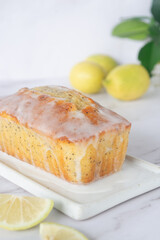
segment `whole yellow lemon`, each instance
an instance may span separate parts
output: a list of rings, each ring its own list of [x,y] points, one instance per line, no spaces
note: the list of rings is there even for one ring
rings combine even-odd
[[[114,97],[121,100],[133,100],[141,97],[147,90],[150,84],[150,79],[149,75],[147,71],[143,66],[135,64],[131,64],[129,65],[125,65],[119,66],[114,69],[108,74],[103,83],[108,93]]]
[[[90,61],[98,64],[103,68],[107,75],[113,68],[115,68],[117,66],[117,62],[112,58],[110,56],[99,54],[95,55],[93,55],[87,58],[87,61]]]
[[[85,61],[79,63],[72,68],[70,74],[70,81],[72,86],[76,89],[89,94],[93,93],[97,93],[101,89],[102,85],[102,80],[104,79],[105,75],[104,70],[98,65],[97,64]]]

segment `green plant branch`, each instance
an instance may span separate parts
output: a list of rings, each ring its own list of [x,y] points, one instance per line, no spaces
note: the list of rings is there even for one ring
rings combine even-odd
[[[160,60],[160,0],[153,0],[151,10],[152,17],[145,16],[141,16],[129,18],[122,18],[122,22],[115,26],[112,31],[112,35],[118,37],[123,38],[127,38],[135,40],[146,40],[146,39],[150,41],[141,48],[138,55],[138,58],[143,66],[147,69],[150,74],[154,67]]]

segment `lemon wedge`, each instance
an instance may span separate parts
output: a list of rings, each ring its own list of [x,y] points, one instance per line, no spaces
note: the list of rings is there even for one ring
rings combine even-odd
[[[40,235],[42,240],[88,240],[83,234],[76,230],[70,227],[62,225],[55,223],[47,223],[45,222],[40,224]]]
[[[54,204],[52,200],[39,198],[38,197],[22,196],[18,196],[7,194],[0,194],[0,227],[4,228],[8,230],[24,230],[32,227],[38,224],[42,221],[48,216],[52,209]]]

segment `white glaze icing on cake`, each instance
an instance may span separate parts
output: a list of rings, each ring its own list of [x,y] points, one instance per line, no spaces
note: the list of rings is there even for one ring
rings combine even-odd
[[[81,94],[67,88],[54,86],[55,87],[46,88],[45,94],[39,92],[36,88],[34,89],[23,88],[16,93],[10,96],[0,99],[0,113],[4,112],[10,115],[15,117],[19,122],[21,124],[32,129],[35,129],[43,134],[52,138],[57,139],[65,138],[70,141],[80,141],[83,139],[88,139],[104,131],[106,131],[119,126],[122,127],[131,124],[122,117],[115,113],[101,106],[97,103]],[[72,100],[75,96],[71,94],[75,94],[83,98],[84,102],[83,106],[78,109],[76,105]],[[55,90],[57,95],[62,92],[66,93],[69,92],[72,96],[66,100],[65,96],[61,95],[60,97],[54,96],[50,94],[51,89]]]

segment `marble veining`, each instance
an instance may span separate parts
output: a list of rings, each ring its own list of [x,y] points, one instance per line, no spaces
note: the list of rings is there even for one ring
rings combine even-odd
[[[160,188],[154,190],[119,205],[91,219],[83,221],[75,221],[54,209],[46,220],[68,225],[76,228],[84,233],[89,239],[94,240],[143,240],[141,239],[150,240],[159,240],[160,238],[159,218],[160,214]],[[128,154],[130,154],[156,164],[160,166],[160,130],[159,126],[160,118],[160,89],[155,89],[151,87],[147,94],[142,98],[136,101],[128,102],[122,102],[112,98],[102,91],[101,94],[93,95],[93,99],[128,119],[132,124],[132,128],[129,141]],[[8,83],[5,81],[0,81],[0,96],[4,96],[13,93],[23,87],[31,87],[41,85],[56,84],[56,79],[51,80],[49,79],[45,81],[41,80],[33,82],[26,81],[22,82],[14,82]],[[30,239],[40,240],[37,226],[31,230],[18,232],[11,232],[1,229],[0,230],[0,240],[19,240],[21,239],[26,240]],[[1,177],[0,178],[0,193],[8,193],[25,194],[30,195],[26,191],[13,184]],[[57,84],[65,82],[64,79],[57,80]],[[65,86],[69,87],[69,84]]]

